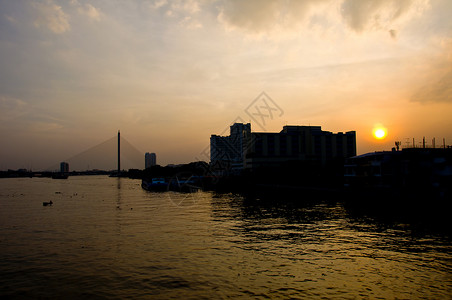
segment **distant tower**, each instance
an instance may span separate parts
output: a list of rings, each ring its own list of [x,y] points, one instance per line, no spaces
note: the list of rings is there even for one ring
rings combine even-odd
[[[118,165],[117,163],[118,167],[118,177],[120,173],[120,132],[118,129]]]
[[[69,171],[69,164],[66,162],[61,162],[60,165],[60,173],[68,173]]]
[[[156,154],[154,153],[149,153],[148,151],[145,155],[145,168],[150,168],[148,167],[155,166],[156,164]]]

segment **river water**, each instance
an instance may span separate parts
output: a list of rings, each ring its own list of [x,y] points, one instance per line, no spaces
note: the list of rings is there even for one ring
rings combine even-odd
[[[62,180],[37,178],[0,179],[0,296],[15,298],[156,298],[160,299],[177,298],[319,298],[452,299],[452,243],[448,233],[425,230],[411,224],[392,220],[385,222],[380,219],[352,212],[339,201],[325,201],[328,199],[305,199],[266,201],[247,199],[237,195],[208,192],[185,194],[171,192],[155,193],[142,190],[138,180],[100,176],[80,176]],[[43,206],[42,202],[51,200],[53,206]]]

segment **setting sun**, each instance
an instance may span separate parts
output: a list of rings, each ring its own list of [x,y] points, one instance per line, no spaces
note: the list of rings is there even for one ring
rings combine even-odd
[[[375,138],[380,140],[385,138],[387,134],[387,132],[385,128],[381,127],[378,127],[374,129],[373,134]]]

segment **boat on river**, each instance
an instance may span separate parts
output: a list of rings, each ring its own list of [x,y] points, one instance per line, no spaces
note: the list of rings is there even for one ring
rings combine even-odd
[[[168,190],[168,184],[165,180],[164,178],[153,178],[151,179],[142,179],[142,188],[148,191],[164,191]]]
[[[202,177],[198,176],[194,176],[190,174],[191,175],[185,176],[175,176],[169,181],[168,185],[168,189],[172,191],[187,193],[193,193],[202,190]]]
[[[52,179],[68,179],[69,175],[66,173],[59,172],[57,173],[53,173],[52,175]]]
[[[178,177],[180,176],[175,176],[168,180],[162,178],[142,179],[142,188],[148,191],[165,191],[186,192],[190,193],[195,192],[202,190],[201,185],[201,177],[195,176],[186,176]]]

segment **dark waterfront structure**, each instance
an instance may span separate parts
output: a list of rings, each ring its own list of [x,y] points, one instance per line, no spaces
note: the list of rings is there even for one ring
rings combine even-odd
[[[376,195],[381,198],[385,197],[392,199],[396,198],[410,201],[422,198],[426,200],[450,198],[451,194],[450,188],[452,180],[452,148],[407,148],[400,151],[386,151],[369,153],[357,156],[347,159],[345,166],[344,179],[344,187],[352,191],[357,191],[368,194],[369,196]]]
[[[343,188],[343,171],[345,159],[356,155],[356,131],[334,133],[321,130],[321,126],[284,126],[282,132],[251,132],[250,124],[235,123],[231,127],[231,135],[226,137],[211,135],[211,170],[214,175],[221,176],[215,185],[215,188],[239,192],[252,193],[257,192],[267,194],[271,191],[278,193],[283,190],[292,193],[300,193],[326,191],[336,191]]]
[[[278,133],[256,132],[251,132],[251,124],[234,123],[230,128],[230,136],[222,136],[212,135],[210,140],[211,152],[211,165],[217,169],[220,167],[224,170],[229,171],[234,171],[246,169],[253,170],[265,167],[280,167],[285,165],[289,162],[301,162],[316,165],[323,167],[334,161],[341,160],[356,155],[356,131],[334,133],[326,131],[322,131],[320,126],[284,126],[282,131]]]
[[[270,133],[262,132],[252,133],[248,140],[249,144],[246,150],[246,158],[244,163],[245,169],[254,169],[262,167],[279,167],[290,161],[304,162],[324,166],[333,161],[351,157],[356,155],[356,131],[334,133],[326,131],[322,131],[320,126],[284,126],[282,131],[278,133]]]

